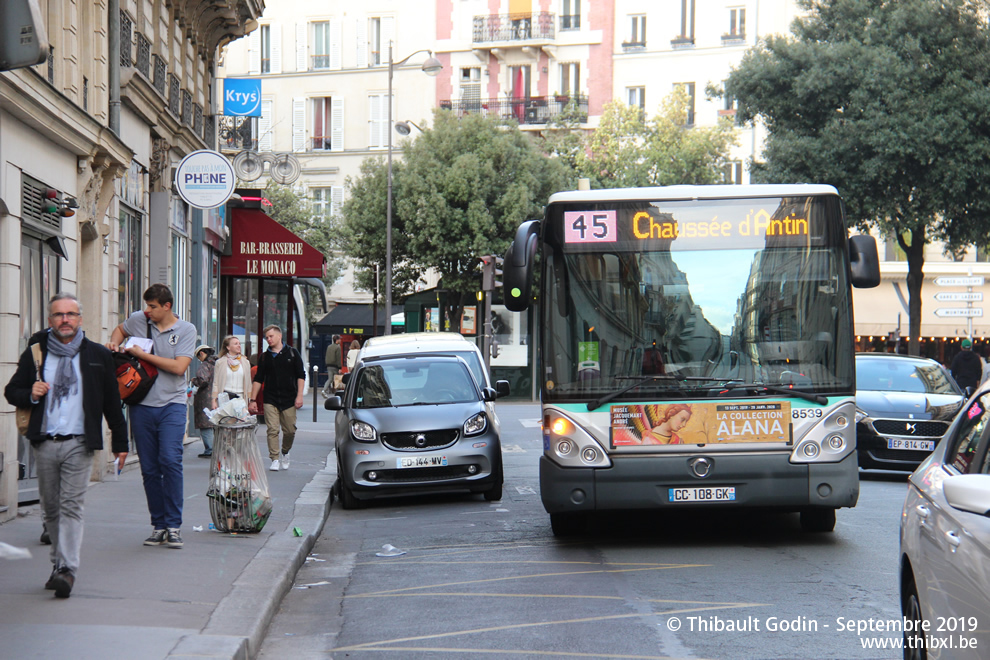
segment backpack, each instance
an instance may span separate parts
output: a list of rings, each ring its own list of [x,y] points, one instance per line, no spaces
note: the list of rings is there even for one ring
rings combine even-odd
[[[152,364],[126,353],[115,352],[113,355],[116,367],[116,374],[121,402],[125,404],[133,405],[141,402],[150,390],[158,375],[158,369]]]

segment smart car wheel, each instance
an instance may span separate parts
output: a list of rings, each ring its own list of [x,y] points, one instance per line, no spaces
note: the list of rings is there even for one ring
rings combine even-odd
[[[927,660],[924,635],[921,631],[922,617],[920,601],[913,578],[908,578],[906,583],[902,588],[902,613],[905,621],[903,656],[905,660]],[[913,630],[907,630],[909,625]]]
[[[800,512],[800,522],[802,530],[806,532],[831,532],[834,530],[836,519],[835,509],[831,508],[816,507],[805,509]]]
[[[550,513],[552,531],[555,536],[570,536],[582,533],[586,531],[588,522],[588,514],[584,513]]]
[[[363,507],[363,502],[354,496],[353,491],[347,486],[343,477],[343,472],[341,464],[338,459],[338,475],[337,484],[338,492],[343,509],[348,510],[357,509]]]
[[[499,501],[502,499],[503,483],[503,470],[501,461],[499,460],[497,465],[493,472],[494,482],[491,488],[483,493],[485,501]]]

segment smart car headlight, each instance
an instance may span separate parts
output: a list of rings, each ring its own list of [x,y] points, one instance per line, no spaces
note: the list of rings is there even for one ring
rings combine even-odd
[[[375,442],[377,439],[377,434],[375,428],[366,422],[356,420],[351,422],[351,430],[353,438],[356,440],[364,442]]]
[[[477,435],[485,431],[487,427],[487,418],[484,412],[480,412],[469,418],[463,425],[463,431],[465,436]]]

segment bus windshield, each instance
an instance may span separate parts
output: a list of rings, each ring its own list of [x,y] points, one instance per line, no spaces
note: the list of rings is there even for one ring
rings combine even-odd
[[[543,401],[589,400],[642,381],[622,396],[623,400],[693,398],[740,386],[788,387],[818,394],[848,394],[854,391],[851,304],[847,274],[846,231],[838,196],[828,195],[808,197],[648,202],[635,201],[558,204],[549,208],[544,229],[543,336]],[[742,387],[731,396],[747,396]]]

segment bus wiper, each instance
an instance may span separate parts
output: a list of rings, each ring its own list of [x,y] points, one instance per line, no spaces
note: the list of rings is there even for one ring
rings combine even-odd
[[[595,400],[590,401],[587,405],[589,411],[593,410],[641,385],[646,382],[653,381],[667,381],[684,382],[691,380],[709,381],[714,379],[703,377],[692,377],[676,375],[670,375],[661,374],[639,377],[625,377],[619,376],[615,379],[635,378],[634,382],[627,386],[619,390],[605,395]],[[682,396],[685,393],[681,391]]]
[[[724,386],[726,390],[743,389],[755,389],[787,395],[792,395],[822,405],[828,404],[828,400],[825,396],[802,390],[793,388],[760,383],[746,383],[739,381],[729,381]]]

